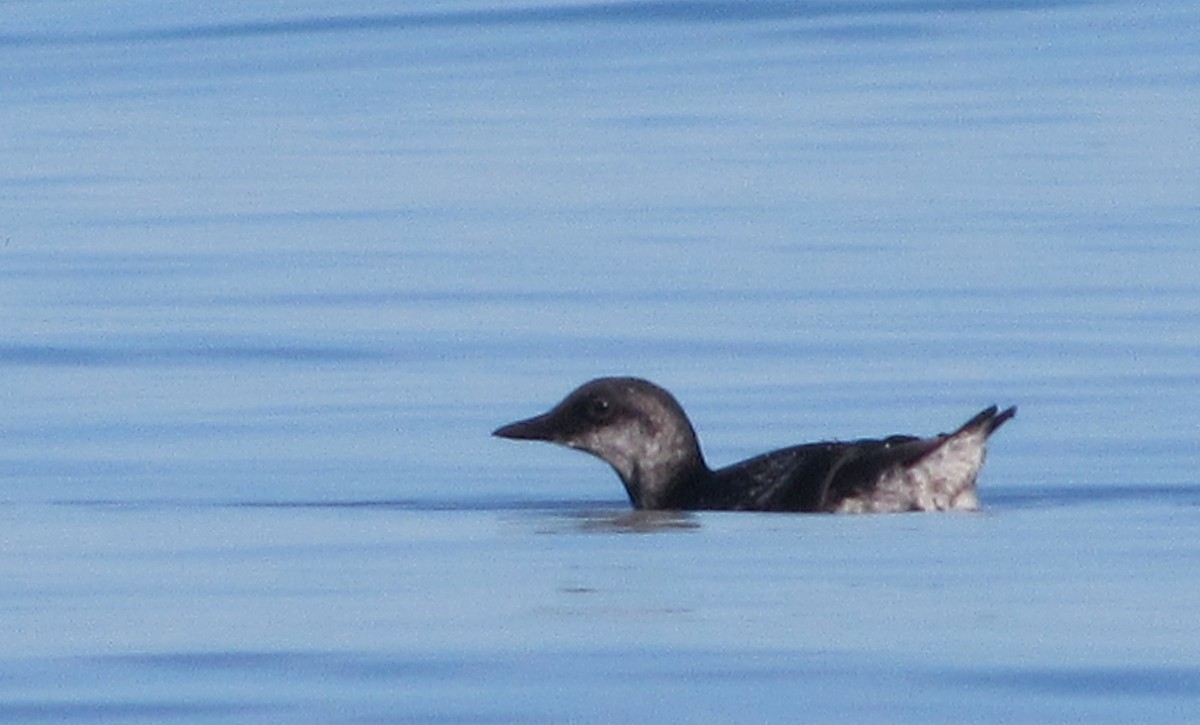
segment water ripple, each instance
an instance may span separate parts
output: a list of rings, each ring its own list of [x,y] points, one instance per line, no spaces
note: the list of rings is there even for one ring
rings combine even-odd
[[[237,39],[246,37],[443,28],[576,24],[729,23],[816,19],[825,18],[1023,10],[1089,4],[1088,0],[950,0],[843,2],[799,2],[784,0],[747,3],[740,0],[675,2],[668,0],[653,0],[641,2],[612,2],[585,4],[562,4],[537,7],[417,13],[342,15],[255,21],[213,23],[109,32],[82,32],[58,34],[29,34],[0,36],[0,46],[45,45],[77,45]]]
[[[345,362],[385,360],[391,357],[388,353],[366,348],[291,344],[271,345],[231,344],[152,348],[116,347],[93,345],[46,345],[0,344],[0,366],[36,366],[97,367],[139,364],[173,364],[183,362]]]

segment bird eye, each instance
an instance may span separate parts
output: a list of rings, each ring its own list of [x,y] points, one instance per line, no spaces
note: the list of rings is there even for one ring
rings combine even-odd
[[[594,422],[604,422],[610,417],[612,410],[611,405],[608,399],[600,396],[589,397],[585,402],[584,407],[584,412],[587,417]]]

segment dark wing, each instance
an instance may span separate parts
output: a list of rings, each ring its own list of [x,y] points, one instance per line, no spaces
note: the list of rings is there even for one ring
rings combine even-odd
[[[836,469],[837,462],[843,454],[844,445],[836,443],[820,443],[796,446],[771,452],[719,470],[715,471],[703,495],[693,505],[697,508],[770,511],[815,511],[819,509],[823,496],[822,488],[829,472]]]
[[[883,473],[892,467],[911,465],[936,449],[954,435],[983,425],[988,436],[1015,414],[1015,407],[999,413],[994,406],[981,412],[954,432],[928,438],[900,435],[877,439],[807,444],[774,451],[715,472],[711,483],[701,500],[695,502],[697,508],[720,508],[771,511],[831,511],[845,498],[866,492],[877,483]]]
[[[819,511],[833,510],[843,499],[867,492],[876,485],[884,473],[889,469],[911,465],[938,448],[948,438],[944,435],[924,439],[908,436],[893,436],[886,439],[858,441],[845,445],[846,450],[835,468],[828,473],[828,481],[824,487]]]
[[[920,458],[939,445],[941,439],[920,439],[909,436],[893,436],[886,439],[867,439],[849,442],[830,442],[801,445],[772,452],[715,472],[711,507],[771,511],[802,511],[809,512],[830,510],[837,501],[871,486],[883,471],[894,465],[907,463]]]

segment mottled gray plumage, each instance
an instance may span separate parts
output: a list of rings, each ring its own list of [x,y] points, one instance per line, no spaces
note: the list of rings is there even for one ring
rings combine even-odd
[[[774,451],[713,472],[705,463],[693,428],[678,402],[666,390],[638,378],[601,378],[582,385],[547,413],[501,427],[493,434],[503,438],[550,441],[591,453],[609,463],[619,475],[635,509],[795,511],[856,513],[978,509],[974,482],[983,463],[987,437],[1017,412],[1014,406],[1001,412],[994,406],[984,410],[954,432],[926,438],[907,436],[807,444]]]

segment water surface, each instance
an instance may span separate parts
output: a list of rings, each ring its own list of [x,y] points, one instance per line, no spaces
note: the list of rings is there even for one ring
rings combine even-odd
[[[194,5],[17,3],[0,35],[5,100],[0,115],[0,363],[2,404],[0,527],[0,719],[15,721],[609,722],[613,721],[1187,722],[1200,703],[1197,553],[1200,360],[1200,125],[1198,12],[1187,2],[465,2]],[[805,440],[947,430],[991,402],[1021,406],[997,439],[981,480],[982,515],[850,518],[761,515],[631,516],[611,470],[571,452],[490,439],[496,425],[540,411],[585,379],[611,373],[644,375],[672,389],[691,414],[713,465]]]

